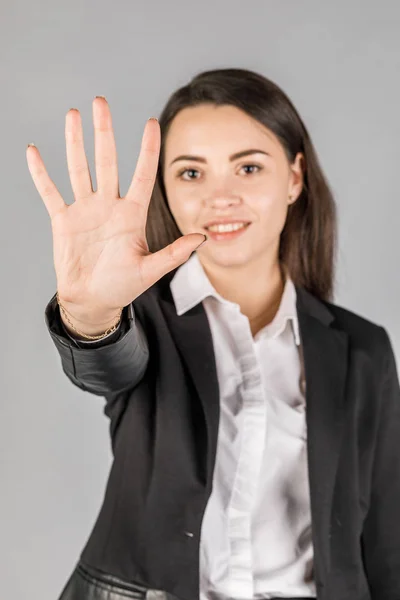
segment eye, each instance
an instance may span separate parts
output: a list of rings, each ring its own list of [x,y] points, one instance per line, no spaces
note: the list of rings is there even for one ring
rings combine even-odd
[[[199,172],[195,169],[190,169],[186,168],[177,173],[177,177],[180,178],[181,178],[187,181],[188,179],[184,179],[182,176],[183,174],[187,172],[192,173],[197,173]],[[189,176],[189,180],[194,179],[196,179],[196,177],[190,177]]]
[[[263,167],[260,166],[255,164],[246,164],[245,166],[244,164],[242,168],[253,168],[255,167],[258,171],[262,170]]]

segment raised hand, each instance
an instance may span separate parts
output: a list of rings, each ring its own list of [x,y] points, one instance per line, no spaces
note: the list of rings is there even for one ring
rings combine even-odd
[[[203,234],[194,233],[183,236],[157,253],[150,253],[145,235],[148,207],[155,181],[159,159],[160,143],[160,126],[156,119],[148,120],[144,129],[139,157],[129,189],[125,197],[120,198],[116,148],[112,125],[111,113],[107,101],[101,97],[96,97],[93,102],[93,117],[95,141],[95,161],[97,189],[94,193],[84,146],[81,117],[78,110],[72,109],[67,113],[65,131],[68,169],[75,202],[67,206],[47,172],[38,150],[35,146],[27,146],[27,162],[33,180],[50,216],[53,236],[53,252],[59,298],[69,312],[81,321],[86,319],[93,323],[104,322],[113,318],[122,307],[126,306],[164,275],[187,260],[190,255],[204,240]]]

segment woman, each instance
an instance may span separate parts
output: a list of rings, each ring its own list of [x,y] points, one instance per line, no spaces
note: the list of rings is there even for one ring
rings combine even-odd
[[[400,395],[394,353],[386,329],[332,303],[336,234],[335,204],[306,129],[293,104],[275,84],[258,74],[237,68],[203,72],[172,95],[158,120],[148,120],[134,177],[125,198],[120,198],[115,146],[108,104],[102,96],[93,100],[97,187],[94,193],[83,147],[80,113],[70,110],[66,122],[67,160],[75,202],[67,207],[47,174],[37,149],[29,148],[27,156],[30,172],[52,220],[57,291],[46,307],[46,324],[60,356],[64,373],[79,388],[105,398],[114,458],[104,500],[94,528],[59,600],[143,598],[195,599],[314,598],[321,600],[392,600],[400,598],[400,526],[397,518],[400,501]]]

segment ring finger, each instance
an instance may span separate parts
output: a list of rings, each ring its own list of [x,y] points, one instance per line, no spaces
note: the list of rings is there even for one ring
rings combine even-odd
[[[80,113],[77,109],[70,109],[66,116],[65,132],[66,142],[67,163],[72,189],[76,200],[89,197],[93,194],[93,190],[89,167],[84,148],[82,125]]]

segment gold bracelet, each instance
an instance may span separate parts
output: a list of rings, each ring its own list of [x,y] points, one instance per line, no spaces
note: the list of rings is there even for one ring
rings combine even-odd
[[[66,309],[61,305],[58,293],[58,290],[56,295],[58,304],[67,321],[73,330],[74,330],[80,335],[87,339],[97,340],[103,338],[112,332],[115,331],[121,319],[123,309],[120,309],[120,313],[117,321],[114,325],[106,330],[103,334],[96,336],[87,335],[80,331],[76,328],[68,317]]]

